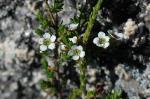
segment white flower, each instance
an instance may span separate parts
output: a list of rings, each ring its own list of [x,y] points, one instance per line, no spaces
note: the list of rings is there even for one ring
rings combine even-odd
[[[104,32],[99,32],[98,35],[98,37],[94,38],[93,43],[99,47],[107,48],[109,45],[109,39],[111,39],[107,36],[106,36]]]
[[[48,50],[46,49],[51,49],[51,50],[55,49],[55,44],[56,36],[54,35],[50,35],[49,33],[45,33],[42,38],[39,39],[40,49],[41,52],[44,51]]]
[[[62,50],[66,50],[66,45],[62,44],[60,46],[61,51]]]
[[[73,61],[74,60],[78,60],[79,58],[83,58],[85,55],[85,51],[83,51],[83,48],[80,44],[79,46],[75,45],[73,46],[72,46],[70,51],[67,53],[71,56],[72,56]]]
[[[61,42],[60,41],[58,48],[58,52],[59,54],[64,53],[65,53],[66,49],[67,51],[67,46]]]
[[[72,31],[72,30],[76,30],[78,26],[78,23],[76,24],[73,23],[69,25],[68,28],[68,29]]]
[[[77,37],[75,35],[73,38],[69,38],[69,42],[70,41],[75,44],[77,41]]]

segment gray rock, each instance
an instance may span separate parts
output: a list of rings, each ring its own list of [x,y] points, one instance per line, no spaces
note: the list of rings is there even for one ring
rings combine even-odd
[[[41,70],[40,70],[32,65],[31,65],[35,59],[34,54],[35,52],[32,48],[30,52],[27,50],[29,49],[28,44],[29,44],[36,41],[33,40],[35,39],[34,35],[31,40],[29,40],[32,34],[33,35],[34,27],[37,25],[36,18],[33,12],[30,7],[31,7],[29,3],[27,1],[34,1],[30,0],[25,1],[19,0],[0,0],[0,51],[0,76],[1,74],[0,83],[0,99],[40,99],[43,97],[40,90],[39,85],[38,83],[40,79],[45,78],[38,75],[41,75]],[[33,71],[36,75],[31,75]],[[38,79],[36,79],[37,77],[38,76]],[[29,84],[32,83],[31,85]]]

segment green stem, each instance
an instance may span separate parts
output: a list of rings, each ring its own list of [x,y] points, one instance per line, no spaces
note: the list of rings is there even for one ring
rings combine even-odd
[[[80,89],[76,88],[74,88],[71,93],[68,99],[78,99],[75,97],[80,96],[80,92],[81,94]]]
[[[78,89],[73,89],[73,90],[70,95],[69,98],[70,99],[76,99],[76,98],[79,94],[80,96],[85,93],[86,89],[85,91],[86,83],[86,79],[85,75],[86,69],[86,60],[84,59],[85,60],[81,60],[79,61],[80,67],[79,66],[80,72],[80,88]],[[98,0],[98,1],[94,8],[93,9],[93,10],[89,18],[89,19],[88,23],[87,28],[83,36],[83,43],[86,44],[87,42],[91,31],[97,15],[101,5],[102,1],[103,0]]]
[[[80,88],[74,88],[69,96],[69,98],[67,99],[78,99],[75,97],[80,96],[81,96],[83,92],[84,95],[85,91],[86,77],[85,78],[86,65],[86,61],[85,60],[81,60],[79,61],[80,67],[79,65],[80,73]]]
[[[85,93],[83,92],[85,92],[85,87],[86,79],[85,75],[86,69],[86,61],[85,60],[81,60],[79,70],[80,68],[80,88],[81,92]]]
[[[51,9],[48,3],[48,0],[45,0],[46,5],[48,12],[49,15],[53,25],[55,25],[55,19],[51,11]]]
[[[83,43],[86,44],[90,35],[90,33],[94,24],[96,17],[101,6],[102,0],[98,0],[97,4],[95,6],[94,8],[93,6],[93,10],[91,14],[90,15],[88,23],[87,28],[83,36]]]

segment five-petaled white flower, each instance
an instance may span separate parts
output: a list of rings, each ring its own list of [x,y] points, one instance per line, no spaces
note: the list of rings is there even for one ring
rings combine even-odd
[[[73,23],[68,25],[68,29],[72,31],[77,29],[78,25],[78,23],[74,24],[76,23]]]
[[[70,40],[73,44],[77,43],[77,37],[75,36],[71,37],[73,38],[69,38],[69,42]]]
[[[85,55],[85,51],[84,51],[82,46],[81,45],[77,46],[78,45],[74,45],[70,48],[72,49],[67,53],[71,56],[72,56],[73,61],[74,60],[78,60],[79,58],[83,58]]]
[[[55,49],[55,44],[56,36],[54,35],[50,35],[49,33],[45,33],[42,38],[39,39],[40,49],[41,52],[44,51],[48,50],[46,49],[51,49],[51,50]]]
[[[99,32],[98,35],[98,37],[94,38],[93,43],[99,47],[107,48],[109,45],[109,38],[110,40],[109,36],[106,36],[104,32]]]

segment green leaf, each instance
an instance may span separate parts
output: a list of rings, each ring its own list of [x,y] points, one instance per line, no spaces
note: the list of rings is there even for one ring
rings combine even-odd
[[[63,62],[71,58],[70,57],[68,54],[68,53],[62,53],[61,56],[60,61]]]
[[[40,83],[41,88],[44,90],[49,88],[52,87],[52,86],[51,82],[43,80],[41,80]]]
[[[40,36],[42,36],[44,33],[44,31],[38,28],[36,30],[35,28],[35,33],[39,35]]]
[[[63,9],[63,4],[64,6],[63,1],[64,0],[54,0],[54,6],[51,7],[53,13],[54,12],[56,13],[59,12]]]
[[[47,69],[48,65],[48,63],[43,57],[40,61],[40,63],[41,63],[43,68],[46,69]]]
[[[61,24],[60,26],[59,24],[58,34],[60,38],[61,42],[63,42],[66,46],[67,44],[67,46],[69,49],[72,45],[68,38],[70,38],[71,34],[72,35],[70,31],[69,32],[65,26]]]
[[[48,78],[53,78],[54,76],[54,71],[52,71],[48,70],[48,63],[43,57],[40,62],[41,63],[45,73],[46,74]]]
[[[121,98],[122,92],[119,90],[112,90],[111,93],[108,94],[105,99],[123,99]]]
[[[49,24],[48,18],[46,18],[39,10],[36,15],[38,20],[40,24],[42,29],[44,30],[44,29],[48,28],[50,23]]]
[[[54,76],[54,72],[47,71],[47,77],[49,78],[53,78]]]
[[[96,96],[96,95],[95,91],[88,91],[87,94],[87,99],[91,99],[92,97]]]
[[[79,17],[75,16],[72,18],[71,17],[71,22],[74,23],[79,23],[80,20]]]

